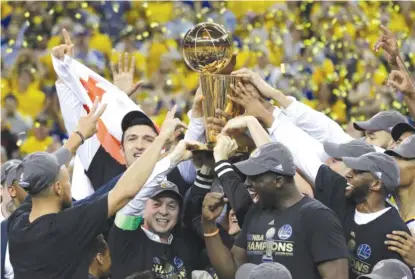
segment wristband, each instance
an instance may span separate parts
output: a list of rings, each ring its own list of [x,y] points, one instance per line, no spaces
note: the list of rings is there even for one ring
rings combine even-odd
[[[205,238],[206,237],[212,237],[218,234],[219,233],[219,229],[215,229],[217,230],[212,233],[206,233],[208,234],[204,233]]]
[[[85,140],[84,136],[82,135],[83,134],[78,131],[75,131],[76,135],[77,133],[81,139],[81,144],[84,144]]]

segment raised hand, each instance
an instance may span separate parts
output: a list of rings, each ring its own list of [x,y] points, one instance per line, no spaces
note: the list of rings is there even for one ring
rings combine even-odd
[[[57,59],[62,60],[63,60],[65,55],[72,57],[74,56],[74,45],[72,42],[68,32],[67,33],[66,29],[62,29],[62,34],[64,38],[64,44],[62,44],[52,49],[52,55],[56,57]]]
[[[134,85],[134,75],[136,62],[136,58],[133,54],[129,55],[128,53],[121,54],[117,64],[112,62],[111,64],[111,68],[113,76],[113,81],[115,86],[127,94],[130,98],[144,82],[140,81]]]
[[[257,96],[256,96],[250,91],[240,82],[238,82],[236,86],[231,85],[232,91],[233,89],[234,95],[230,95],[228,96],[232,101],[244,107],[246,111],[245,114],[253,116],[257,118],[262,118],[263,114],[266,109],[259,100]]]
[[[192,112],[191,117],[194,118],[199,118],[203,117],[203,102],[204,98],[201,87],[199,86],[196,92],[193,103],[192,108]]]
[[[206,222],[215,222],[216,220],[221,214],[223,210],[224,206],[224,205],[229,201],[225,198],[223,193],[212,192],[208,193],[207,193],[204,199],[202,207],[202,213],[203,221]]]
[[[242,69],[232,72],[231,75],[232,75],[243,78],[244,81],[248,81],[252,83],[259,91],[262,96],[266,98],[274,98],[275,92],[277,90],[272,87],[256,73],[246,68],[242,68]]]
[[[401,231],[393,231],[393,234],[388,234],[387,237],[389,240],[385,241],[385,244],[388,245],[388,249],[395,252],[399,253],[407,264],[412,267],[415,267],[415,235],[410,236],[407,232]]]
[[[176,111],[177,109],[177,105],[175,105],[166,115],[165,119],[161,127],[159,135],[162,139],[166,141],[166,142],[170,140],[172,136],[174,136],[176,129],[187,129],[187,126],[183,123],[177,118],[175,118]]]
[[[90,111],[87,115],[80,118],[78,122],[77,129],[77,131],[81,133],[84,136],[85,140],[91,137],[97,132],[98,122],[99,118],[101,117],[105,110],[108,104],[104,104],[98,109],[99,102],[99,98],[96,98],[92,107]]]
[[[407,71],[404,64],[399,56],[397,57],[396,58],[396,63],[399,69],[400,70],[392,70],[388,77],[388,84],[397,90],[408,96],[415,96],[415,83]]]
[[[238,146],[235,140],[236,139],[232,139],[228,136],[223,134],[221,134],[217,137],[217,140],[216,144],[214,148],[214,153],[213,151],[215,161],[218,162],[222,160],[226,160],[237,150]]]
[[[180,162],[188,160],[192,158],[192,154],[191,150],[196,146],[202,144],[196,141],[185,140],[181,140],[174,148],[172,152],[170,154],[170,158],[173,163],[176,164],[180,163]]]
[[[385,50],[385,56],[389,63],[394,66],[397,66],[396,61],[397,61],[397,57],[399,57],[399,48],[398,43],[392,32],[384,26],[382,25],[379,27],[382,29],[383,33],[377,41],[374,46],[374,49],[377,53],[381,48]]]
[[[235,129],[238,133],[239,133],[246,130],[248,126],[249,121],[254,120],[256,119],[252,116],[248,115],[246,115],[242,116],[236,117],[227,122],[227,123],[223,129],[222,130],[222,134],[231,135],[229,134],[234,134]]]

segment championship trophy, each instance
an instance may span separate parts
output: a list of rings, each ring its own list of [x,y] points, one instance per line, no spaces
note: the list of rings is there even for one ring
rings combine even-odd
[[[242,115],[245,111],[243,107],[231,101],[227,96],[233,94],[231,86],[236,84],[241,78],[219,73],[226,68],[231,61],[233,56],[233,44],[231,35],[227,32],[223,26],[213,23],[199,23],[186,33],[183,40],[183,56],[186,63],[192,70],[200,73],[200,85],[204,96],[203,107],[203,111],[205,122],[208,117],[217,117],[216,109],[220,109],[226,113],[232,118]],[[217,132],[205,126],[207,145],[199,150],[212,150],[216,142]]]

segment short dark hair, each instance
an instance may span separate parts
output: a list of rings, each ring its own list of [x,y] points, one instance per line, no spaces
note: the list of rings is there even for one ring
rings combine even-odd
[[[103,254],[108,248],[107,242],[105,240],[103,235],[101,234],[95,238],[90,241],[88,248],[88,256],[89,264],[90,266],[93,262],[97,254],[99,253]]]
[[[148,271],[140,272],[136,272],[124,278],[125,279],[157,279],[153,271],[147,270]]]

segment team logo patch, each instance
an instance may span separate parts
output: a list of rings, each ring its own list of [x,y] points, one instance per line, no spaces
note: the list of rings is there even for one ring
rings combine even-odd
[[[292,233],[292,227],[289,225],[287,224],[283,226],[279,229],[278,234],[278,235],[280,239],[285,240],[291,237]]]
[[[375,265],[373,269],[374,270],[376,270],[382,268],[384,266],[384,262],[382,261],[381,261]]]
[[[356,242],[352,239],[351,238],[348,242],[348,247],[350,252],[356,251],[355,250],[356,246]]]
[[[170,186],[170,184],[166,181],[164,181],[159,185],[163,188],[169,188]]]
[[[364,260],[368,259],[371,255],[371,249],[369,245],[365,244],[361,244],[357,249],[356,253],[357,255],[360,259]]]
[[[176,256],[173,261],[175,266],[177,270],[181,270],[179,269],[183,268],[184,263],[183,262],[180,258]]]

